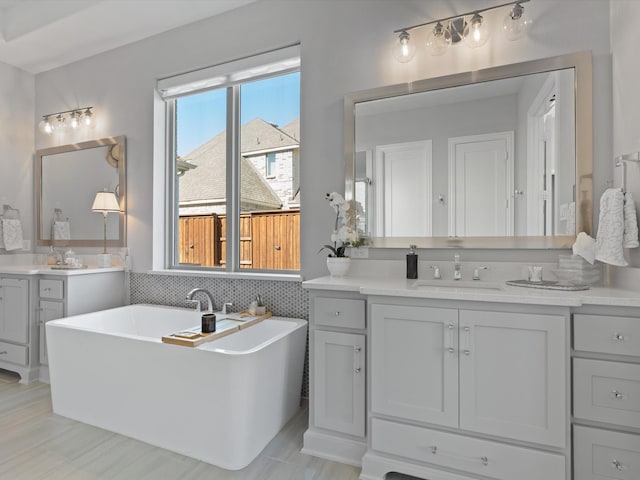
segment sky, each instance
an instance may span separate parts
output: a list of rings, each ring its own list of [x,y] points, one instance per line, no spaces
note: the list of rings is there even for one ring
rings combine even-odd
[[[260,80],[242,85],[241,90],[241,125],[257,117],[281,127],[287,124],[299,116],[300,102],[300,72]],[[221,88],[202,93],[181,97],[177,101],[177,153],[179,157],[186,155],[222,131],[226,129],[226,88]]]

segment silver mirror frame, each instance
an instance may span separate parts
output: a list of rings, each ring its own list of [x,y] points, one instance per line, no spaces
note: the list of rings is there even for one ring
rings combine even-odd
[[[126,147],[126,136],[117,136],[59,146],[37,150],[35,158],[35,191],[36,195],[35,202],[36,241],[38,246],[44,246],[55,245],[55,240],[42,238],[42,180],[42,163],[43,157],[56,154],[113,145],[122,145],[122,157],[119,161],[118,168],[118,179],[119,183],[118,196],[120,209],[119,220],[119,238],[115,240],[107,240],[107,247],[122,247],[126,246]],[[64,241],[64,246],[77,247],[102,247],[105,242],[101,239],[73,239]]]
[[[576,119],[576,233],[583,231],[591,235],[593,227],[593,96],[592,61],[590,51],[570,54],[457,74],[376,88],[347,94],[344,98],[344,123],[345,199],[349,201],[355,199],[355,108],[358,103],[447,88],[562,69],[574,68]],[[381,248],[407,248],[410,243],[422,248],[538,249],[570,248],[575,241],[576,235],[555,236],[471,237],[370,237],[370,246]]]

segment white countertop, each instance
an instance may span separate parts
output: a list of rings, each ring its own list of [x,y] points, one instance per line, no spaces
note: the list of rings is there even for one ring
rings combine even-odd
[[[105,268],[101,268],[94,266],[88,266],[88,268],[78,269],[53,269],[48,265],[0,265],[0,274],[27,275],[39,275],[41,274],[67,276],[82,275],[113,272],[120,272],[124,270],[124,268],[120,266]]]
[[[318,290],[347,291],[356,292],[366,295],[397,296],[405,297],[492,302],[577,307],[585,305],[594,305],[640,307],[640,292],[617,288],[593,287],[588,290],[576,291],[562,291],[512,286],[507,285],[503,282],[485,282],[489,286],[498,285],[501,289],[458,288],[454,286],[430,287],[412,287],[416,280],[368,276],[357,276],[338,278],[332,278],[328,276],[306,281],[302,283],[303,288]],[[443,281],[443,285],[448,285],[452,282]],[[484,281],[480,280],[478,285]]]

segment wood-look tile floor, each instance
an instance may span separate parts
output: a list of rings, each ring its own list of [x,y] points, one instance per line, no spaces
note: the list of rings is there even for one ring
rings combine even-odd
[[[239,471],[229,471],[117,434],[56,415],[52,413],[49,385],[36,382],[29,385],[19,385],[17,376],[0,369],[0,480],[70,479],[75,480],[112,479],[123,480],[211,480],[357,480],[361,469],[342,464],[320,459],[300,453],[303,434],[307,426],[308,409],[304,408],[295,416],[248,467]]]

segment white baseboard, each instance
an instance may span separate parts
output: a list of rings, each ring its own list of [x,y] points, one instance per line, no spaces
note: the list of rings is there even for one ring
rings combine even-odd
[[[358,467],[362,466],[362,458],[367,449],[367,444],[363,441],[358,441],[323,433],[309,429],[304,433],[302,453]]]

